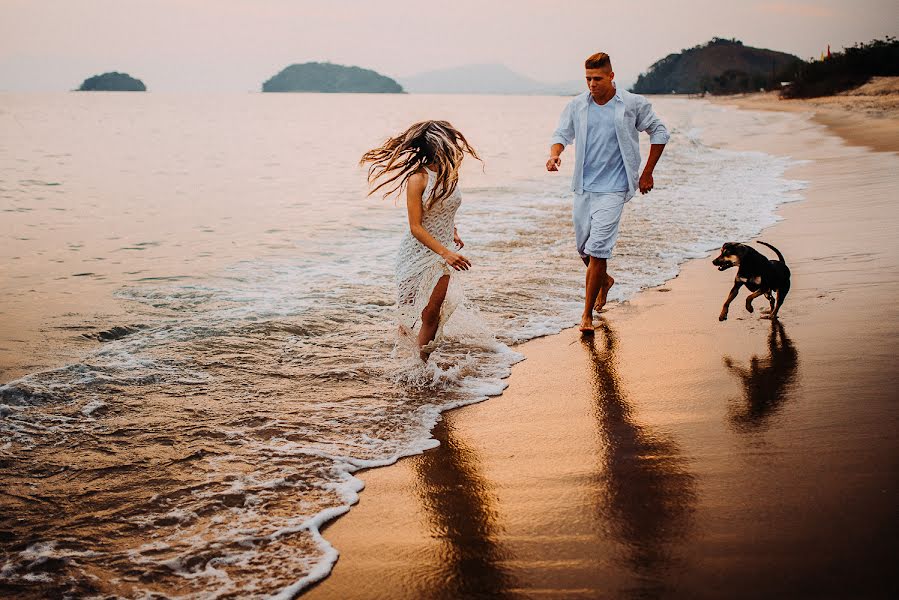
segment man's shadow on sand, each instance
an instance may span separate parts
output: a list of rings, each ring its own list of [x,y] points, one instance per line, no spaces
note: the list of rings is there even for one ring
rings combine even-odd
[[[739,432],[761,431],[769,427],[795,389],[799,362],[798,352],[779,321],[773,320],[768,339],[768,356],[763,358],[753,354],[748,366],[738,365],[729,355],[723,358],[724,365],[741,381],[743,388],[743,402],[731,408],[729,419],[732,427]]]
[[[516,596],[509,591],[514,585],[511,577],[502,567],[502,562],[509,557],[498,544],[499,524],[495,497],[490,488],[490,482],[482,475],[478,454],[456,436],[450,421],[445,417],[433,430],[441,445],[415,458],[414,469],[418,478],[417,492],[428,517],[431,535],[440,541],[439,572],[427,574],[427,581],[421,581],[420,597],[430,599],[487,598],[510,598]]]
[[[676,576],[675,546],[688,535],[693,511],[697,501],[695,477],[687,470],[687,461],[681,456],[679,446],[668,436],[637,423],[617,372],[617,335],[607,321],[601,320],[594,336],[582,338],[582,344],[589,353],[594,399],[594,413],[604,446],[602,453],[603,462],[597,476],[598,509],[605,521],[609,522],[614,537],[624,548],[624,565],[637,579],[631,595],[661,597],[671,591],[666,582],[670,576]]]

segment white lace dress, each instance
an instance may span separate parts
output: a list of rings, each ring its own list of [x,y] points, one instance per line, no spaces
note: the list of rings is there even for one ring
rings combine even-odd
[[[425,246],[407,230],[402,240],[396,257],[395,274],[398,290],[397,300],[398,318],[401,334],[416,336],[421,324],[421,314],[430,299],[432,291],[441,277],[445,275],[450,275],[448,290],[441,309],[439,325],[435,341],[441,336],[444,325],[458,306],[464,301],[464,296],[458,277],[458,272],[448,265],[443,258]],[[454,238],[454,216],[461,203],[461,193],[457,187],[451,196],[435,201],[429,208],[424,205],[436,181],[436,174],[427,169],[428,182],[422,196],[423,202],[422,226],[448,249],[455,249]]]

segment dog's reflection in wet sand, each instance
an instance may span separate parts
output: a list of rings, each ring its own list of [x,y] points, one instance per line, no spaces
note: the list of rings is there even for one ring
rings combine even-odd
[[[732,410],[730,417],[731,424],[739,431],[753,431],[766,428],[793,391],[799,364],[798,352],[779,321],[772,321],[768,341],[768,356],[763,358],[756,356],[751,358],[748,366],[742,366],[726,355],[723,359],[725,366],[740,379],[743,386],[744,404]]]

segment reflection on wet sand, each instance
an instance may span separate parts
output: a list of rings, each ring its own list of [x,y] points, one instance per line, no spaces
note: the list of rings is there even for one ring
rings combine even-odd
[[[414,460],[414,469],[418,480],[417,490],[428,517],[431,536],[441,541],[438,560],[441,570],[421,583],[420,598],[448,599],[467,598],[502,598],[513,597],[509,591],[512,580],[500,564],[506,557],[497,541],[499,530],[495,496],[491,493],[489,483],[480,472],[477,454],[455,436],[452,426],[445,418],[433,431],[441,446],[426,452]]]
[[[745,402],[740,406],[732,408],[729,420],[734,429],[742,432],[763,430],[768,427],[783,405],[790,397],[796,387],[795,382],[799,364],[798,353],[780,321],[774,320],[771,324],[771,329],[768,340],[768,357],[763,359],[755,355],[751,359],[748,367],[740,366],[727,355],[723,360],[725,365],[742,383]]]
[[[601,321],[594,338],[581,338],[591,360],[595,414],[604,447],[601,454],[603,461],[598,477],[599,510],[603,519],[609,523],[611,535],[624,547],[625,566],[639,579],[636,588],[629,590],[636,596],[657,596],[669,589],[665,579],[675,563],[672,546],[687,536],[696,500],[694,477],[686,470],[686,463],[674,441],[636,423],[616,370],[617,339],[614,330],[606,321]]]

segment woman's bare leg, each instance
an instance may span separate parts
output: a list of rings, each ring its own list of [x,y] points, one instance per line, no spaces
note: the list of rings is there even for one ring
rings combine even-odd
[[[441,308],[446,296],[449,280],[449,275],[444,275],[438,281],[433,290],[427,306],[423,310],[421,315],[422,319],[422,325],[418,337],[418,344],[421,349],[434,339],[438,328]],[[419,355],[423,361],[427,361],[430,352],[426,352],[422,350]]]

